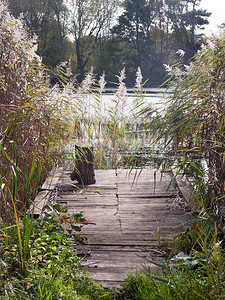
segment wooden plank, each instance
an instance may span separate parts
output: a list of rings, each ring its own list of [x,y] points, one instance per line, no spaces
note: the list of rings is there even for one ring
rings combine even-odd
[[[47,178],[45,182],[42,186],[41,189],[44,190],[53,190],[58,183],[62,176],[63,170],[63,168],[57,168],[53,169]]]
[[[44,206],[48,203],[51,193],[59,182],[63,174],[63,168],[54,168],[50,173],[43,185],[42,185],[41,189],[35,198],[32,205],[32,210],[34,207],[34,218],[39,218],[42,212]]]
[[[34,218],[39,218],[40,214],[41,215],[43,207],[45,206],[50,196],[51,191],[44,190],[46,191],[40,191],[37,196],[36,196],[32,206],[31,211],[34,207]]]
[[[178,232],[176,226],[186,221],[188,217],[183,211],[178,210],[174,202],[178,193],[175,183],[173,182],[167,193],[167,188],[172,178],[171,174],[162,174],[153,170],[146,169],[142,170],[123,170],[95,170],[96,184],[83,187],[76,185],[72,186],[68,173],[63,175],[60,181],[62,186],[60,197],[58,202],[68,206],[68,213],[83,211],[86,219],[90,222],[94,222],[97,225],[91,225],[83,226],[81,232],[82,236],[86,239],[86,245],[80,246],[78,248],[79,253],[85,252],[92,253],[83,260],[83,267],[91,272],[92,278],[97,281],[101,281],[105,287],[118,287],[122,284],[127,272],[136,271],[143,265],[149,266],[153,269],[156,267],[148,261],[153,259],[157,261],[161,259],[162,255],[154,255],[148,252],[141,253],[140,249],[152,247],[158,249],[157,225],[156,217],[158,221],[161,239]]]
[[[98,203],[103,201],[105,202],[112,201],[116,202],[116,194],[114,195],[102,195],[94,194],[96,195],[88,194],[78,194],[74,195],[69,195],[61,196],[59,199],[59,201],[63,200],[64,201],[68,201],[77,202],[81,201],[83,203],[84,200],[87,203],[91,203],[95,202]]]
[[[129,203],[125,204],[118,204],[118,210],[115,204],[108,204],[96,203],[91,203],[86,204],[85,202],[86,211],[94,213],[106,214],[114,214],[117,210],[117,213],[124,213],[132,211],[135,213],[140,214],[146,214],[150,211],[152,212],[157,211],[168,212],[172,210],[173,206],[167,203],[167,204],[162,205],[162,203],[154,203],[130,205]],[[78,205],[75,200],[74,204],[76,205],[76,209],[78,210],[82,210],[84,208],[79,201],[80,205]]]

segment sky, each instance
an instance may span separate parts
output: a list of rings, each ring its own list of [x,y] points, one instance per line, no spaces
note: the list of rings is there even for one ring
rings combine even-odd
[[[217,25],[222,25],[220,24],[225,23],[225,0],[201,0],[200,8],[205,9],[212,13],[212,14],[209,19],[210,24],[206,26],[205,25],[205,29],[204,33],[206,34],[209,34],[215,32],[217,27]]]

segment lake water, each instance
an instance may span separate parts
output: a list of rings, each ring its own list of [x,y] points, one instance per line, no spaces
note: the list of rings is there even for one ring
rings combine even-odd
[[[142,96],[140,96],[138,92],[134,92],[134,90],[128,89],[127,90],[127,104],[128,106],[133,104],[138,98],[142,98],[142,99],[146,105],[155,107],[159,107],[158,108],[163,106],[163,103],[166,97],[168,97],[168,92],[166,89],[162,88],[147,88],[143,90]],[[103,101],[107,102],[106,103],[110,100],[109,99],[113,98],[115,94],[111,92],[112,93],[107,92],[107,88],[105,92],[103,95]]]
[[[106,120],[110,119],[110,115],[116,114],[116,113],[121,115],[117,117],[131,117],[131,112],[138,108],[151,107],[158,109],[163,112],[165,100],[168,97],[169,93],[166,89],[162,88],[149,88],[144,89],[142,94],[138,93],[131,89],[127,89],[125,94],[121,94],[115,89],[109,89],[108,87],[96,102],[96,96],[92,95],[88,95],[85,99],[86,103],[85,104],[87,108],[86,115],[87,118],[96,117],[96,113],[99,113],[99,117]],[[98,104],[100,106],[97,108]]]

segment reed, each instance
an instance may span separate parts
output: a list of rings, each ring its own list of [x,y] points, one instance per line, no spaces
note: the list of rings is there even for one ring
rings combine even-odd
[[[224,214],[224,184],[225,180],[224,161],[224,151],[225,147],[224,142],[224,116],[225,112],[224,99],[224,59],[225,55],[224,40],[224,31],[222,31],[219,37],[211,37],[203,48],[196,56],[190,66],[183,66],[182,62],[170,68],[168,83],[171,95],[166,104],[166,109],[164,114],[156,113],[149,125],[153,138],[164,146],[165,152],[170,153],[170,160],[164,162],[166,168],[170,167],[175,168],[182,176],[186,176],[193,179],[193,186],[192,188],[195,193],[195,201],[210,213],[214,213],[219,223],[225,223]],[[155,112],[149,110],[144,112],[148,117],[153,115]]]
[[[50,104],[50,87],[46,78],[46,70],[41,64],[41,59],[36,54],[36,36],[32,37],[24,30],[22,18],[16,19],[10,14],[5,4],[0,2],[0,28],[1,32],[0,41],[0,120],[0,223],[1,236],[0,246],[11,258],[11,267],[8,267],[10,278],[14,269],[14,263],[18,264],[21,276],[26,276],[27,264],[30,258],[30,251],[34,241],[33,232],[33,214],[30,205],[51,168],[58,162],[61,145],[66,139],[68,134],[65,130],[67,120],[62,118],[62,114],[56,107],[54,112]],[[17,249],[18,259],[13,255],[15,246]]]
[[[56,106],[55,111],[49,103],[51,98],[49,85],[46,79],[46,70],[41,64],[41,59],[35,53],[37,44],[35,36],[30,36],[24,29],[22,19],[15,19],[8,11],[7,7],[4,3],[0,3],[0,18],[1,34],[0,41],[1,45],[0,50],[0,71],[1,75],[0,96],[0,176],[1,185],[8,187],[4,189],[4,200],[2,194],[0,199],[1,215],[3,219],[7,216],[9,221],[13,216],[13,208],[11,198],[12,193],[16,208],[19,211],[33,199],[39,186],[45,179],[46,175],[56,162],[61,145],[68,136],[66,129],[67,120],[62,118],[62,114]]]
[[[162,158],[160,165],[163,170],[170,169],[174,170],[175,176],[180,175],[190,180],[192,186],[190,190],[194,196],[192,206],[195,210],[186,227],[180,226],[183,231],[169,243],[172,250],[169,259],[162,263],[156,264],[159,268],[158,273],[153,274],[149,268],[143,268],[143,274],[129,274],[125,284],[125,296],[134,299],[221,299],[225,298],[224,289],[225,284],[224,269],[225,265],[224,244],[225,236],[224,195],[225,191],[224,186],[224,155],[225,145],[224,106],[225,34],[224,29],[219,32],[219,35],[210,37],[188,67],[178,62],[174,67],[166,66],[169,72],[169,78],[167,82],[171,95],[165,105],[166,109],[163,113],[152,109],[145,109],[140,113],[149,121],[149,128],[152,140],[161,145],[168,157]],[[159,245],[164,243],[159,240]]]
[[[126,166],[135,167],[141,164],[141,156],[144,156],[148,133],[145,129],[145,124],[142,118],[138,114],[140,108],[144,106],[144,101],[143,84],[139,81],[139,85],[143,87],[132,95],[132,103],[129,98],[124,81],[125,77],[125,69],[117,77],[119,82],[115,84],[116,92],[108,97],[107,101],[103,92],[105,84],[104,73],[98,83],[92,71],[92,69],[79,88],[69,83],[62,89],[56,88],[54,100],[55,104],[60,102],[63,97],[70,106],[68,118],[71,125],[72,143],[85,142],[94,146],[95,167],[104,169],[122,167]],[[65,151],[65,160],[73,160],[71,152]],[[140,68],[137,74],[137,79],[141,72]]]

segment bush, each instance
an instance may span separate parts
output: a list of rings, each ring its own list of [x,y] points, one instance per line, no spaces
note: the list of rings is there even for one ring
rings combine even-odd
[[[33,221],[33,226],[31,235],[29,241],[28,254],[25,258],[24,264],[21,268],[21,255],[19,250],[18,252],[17,237],[11,236],[11,243],[8,248],[6,243],[0,244],[0,273],[1,277],[0,282],[0,295],[2,300],[8,297],[11,299],[43,299],[55,300],[62,299],[73,299],[77,300],[84,299],[111,299],[113,294],[105,290],[102,286],[95,283],[89,279],[89,275],[82,271],[79,259],[75,248],[76,244],[76,240],[72,236],[68,236],[65,232],[63,226],[58,217],[49,215],[46,211],[43,220]]]

